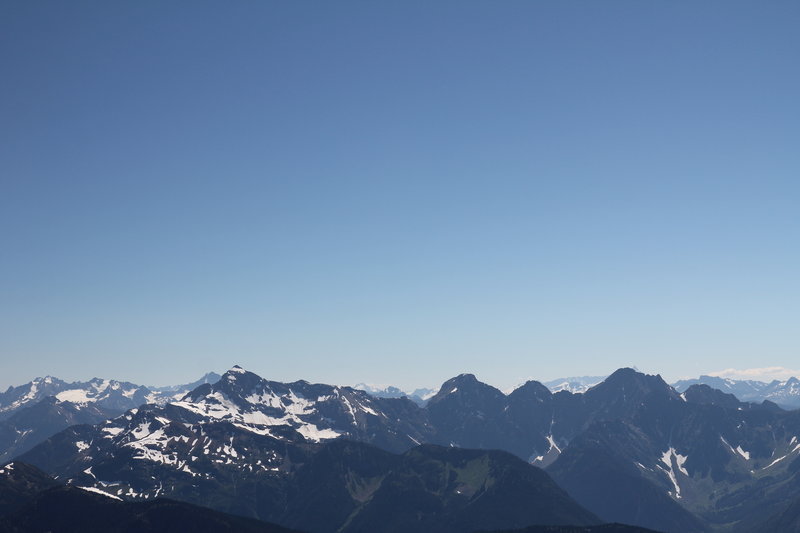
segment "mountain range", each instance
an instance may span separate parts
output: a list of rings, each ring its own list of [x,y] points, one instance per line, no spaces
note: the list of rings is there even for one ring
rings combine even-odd
[[[786,380],[774,380],[770,382],[765,382],[754,380],[738,380],[706,375],[696,378],[680,380],[671,384],[679,392],[683,392],[691,386],[703,384],[727,393],[732,394],[742,401],[759,403],[765,400],[773,402],[786,409],[800,409],[800,379],[792,376]],[[603,381],[608,376],[581,376],[577,377],[567,377],[543,382],[553,393],[563,390],[575,393],[582,393]]]
[[[598,384],[607,378],[607,376],[579,376],[575,377],[559,378],[542,383],[554,393],[564,390],[574,393],[583,393],[593,386]]]
[[[354,389],[362,390],[375,397],[384,398],[400,398],[407,397],[422,407],[436,393],[436,389],[418,388],[411,391],[405,391],[393,386],[379,386],[360,383],[353,386]]]
[[[760,403],[765,400],[773,402],[785,409],[800,409],[800,379],[793,377],[783,380],[775,380],[768,382],[753,380],[737,380],[706,375],[696,378],[680,380],[671,384],[679,392],[683,392],[692,385],[703,384],[734,395],[741,401]],[[406,396],[422,406],[437,392],[432,389],[416,389],[412,391],[405,391],[393,386],[376,386],[360,383],[353,387],[362,390],[376,397],[395,398]],[[605,380],[609,376],[572,376],[542,382],[553,394],[563,390],[574,393],[582,393]]]
[[[668,532],[757,531],[797,519],[800,499],[800,411],[786,411],[772,401],[748,402],[705,384],[694,383],[680,391],[658,377],[623,368],[583,393],[555,392],[533,380],[506,394],[466,373],[450,379],[422,406],[407,398],[378,398],[360,389],[304,382],[284,383],[269,381],[235,366],[216,382],[201,384],[178,399],[143,405],[101,422],[71,426],[17,457],[65,483],[86,487],[134,502],[164,497],[311,532],[344,531],[391,531],[378,518],[396,510],[392,523],[414,525],[415,531],[468,531],[480,516],[493,517],[479,529],[512,529],[536,525],[591,525],[611,521]],[[530,514],[513,515],[543,497],[554,504]]]
[[[734,395],[740,400],[747,402],[762,402],[766,400],[773,402],[786,409],[800,409],[800,380],[794,376],[782,381],[776,380],[769,382],[764,382],[752,380],[736,380],[704,375],[694,379],[681,380],[673,384],[676,390],[683,392],[691,386],[697,384],[704,384],[721,391]]]
[[[67,402],[77,405],[93,404],[105,410],[122,412],[146,403],[154,403],[163,404],[170,400],[177,399],[204,383],[212,383],[218,381],[220,376],[213,372],[209,372],[195,382],[180,385],[161,387],[150,387],[108,379],[94,378],[86,382],[74,382],[68,383],[51,376],[37,378],[26,384],[15,387],[11,386],[4,392],[0,392],[0,421],[9,418],[17,412],[46,398],[53,397],[60,402]]]
[[[164,404],[171,400],[182,398],[186,393],[205,383],[219,381],[220,375],[211,372],[194,382],[183,385],[157,388],[142,386],[114,380],[95,378],[87,382],[76,382],[68,383],[50,376],[36,379],[22,386],[8,388],[6,392],[0,394],[0,463],[11,459],[67,427],[78,424],[94,424],[120,415],[126,411],[146,403]]]

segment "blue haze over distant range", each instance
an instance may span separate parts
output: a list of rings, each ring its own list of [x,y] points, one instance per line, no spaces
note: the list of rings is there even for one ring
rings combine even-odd
[[[528,376],[543,380],[572,375],[602,375],[631,364],[671,380],[727,368],[797,366],[800,271],[800,5],[796,2],[151,2],[96,2],[4,2],[0,7],[0,358],[0,388],[49,373],[71,381],[97,375],[141,383],[174,384],[237,363],[270,379],[431,386],[464,371],[501,387]]]

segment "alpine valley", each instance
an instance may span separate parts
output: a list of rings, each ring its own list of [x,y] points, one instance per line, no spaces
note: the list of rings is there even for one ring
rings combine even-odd
[[[592,531],[733,532],[800,531],[800,411],[790,411],[767,399],[748,403],[702,379],[673,388],[660,377],[624,368],[591,386],[592,378],[572,378],[545,384],[531,380],[506,394],[466,373],[446,381],[435,394],[404,395],[399,389],[364,390],[323,384],[273,382],[235,366],[221,376],[209,375],[190,385],[159,390],[101,379],[70,385],[53,378],[43,378],[0,395],[0,452],[7,463],[0,471],[0,531],[48,530],[37,509],[88,509],[67,521],[100,513],[132,517],[115,530],[144,531],[159,520],[141,516],[206,516],[205,524],[218,523],[217,531],[305,531],[311,533],[355,532]],[[88,523],[72,530],[92,531]]]

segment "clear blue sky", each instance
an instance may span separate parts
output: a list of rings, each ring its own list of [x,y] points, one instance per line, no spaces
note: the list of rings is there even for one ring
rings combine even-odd
[[[100,376],[157,384],[180,382],[238,363],[268,378],[339,383],[380,382],[404,386],[433,385],[464,371],[501,387],[523,379],[606,373],[630,364],[671,379],[729,367],[800,366],[800,3],[792,1],[466,2],[448,2],[2,2],[0,9],[0,387],[48,374],[72,380]]]

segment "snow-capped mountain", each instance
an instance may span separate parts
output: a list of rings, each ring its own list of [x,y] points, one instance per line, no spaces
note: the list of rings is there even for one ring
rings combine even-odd
[[[759,403],[767,400],[775,403],[787,409],[800,409],[800,381],[795,376],[783,381],[777,380],[768,383],[754,380],[737,380],[706,375],[702,375],[698,378],[681,380],[673,384],[676,390],[683,392],[692,385],[703,384],[727,393],[732,394],[742,401]]]
[[[341,437],[375,443],[384,448],[403,450],[429,439],[430,430],[419,416],[419,409],[411,400],[373,398],[366,393],[352,388],[309,383],[304,381],[285,384],[266,380],[235,365],[218,382],[203,384],[176,401],[170,401],[163,405],[149,404],[130,410],[124,415],[91,428],[84,427],[77,433],[86,435],[67,447],[82,457],[100,457],[107,452],[115,456],[129,455],[131,459],[141,459],[187,472],[198,458],[214,458],[230,464],[251,468],[255,451],[234,443],[257,441],[269,449],[261,460],[264,465],[273,463],[271,449],[281,442],[308,443],[327,441]],[[211,435],[223,435],[222,441],[218,440]]]
[[[269,381],[235,366],[215,384],[203,384],[180,399],[163,405],[149,404],[129,411],[124,415],[94,426],[74,426],[53,437],[49,442],[26,455],[46,471],[119,496],[149,498],[162,495],[186,499],[198,485],[209,489],[223,481],[240,477],[245,484],[248,475],[256,483],[269,483],[290,471],[294,463],[303,460],[305,446],[341,438],[373,443],[387,450],[405,450],[431,439],[431,430],[420,416],[420,409],[411,400],[373,398],[361,390],[299,381],[287,384]]]
[[[759,404],[740,402],[734,396],[701,384],[695,384],[680,394],[661,380],[644,380],[637,373],[626,375],[619,371],[583,395],[596,397],[600,391],[619,411],[607,412],[573,439],[547,471],[583,505],[610,520],[627,522],[666,531],[706,531],[718,528],[735,531],[754,531],[757,524],[752,518],[780,511],[788,486],[796,486],[795,471],[800,460],[800,418],[770,402]]]
[[[605,380],[607,376],[580,376],[578,377],[572,377],[560,378],[553,380],[544,382],[543,384],[554,393],[564,390],[573,393],[583,393],[593,386]]]
[[[130,409],[146,403],[163,404],[170,400],[182,398],[189,391],[203,383],[216,382],[220,376],[210,372],[194,383],[162,388],[156,390],[126,382],[95,378],[87,382],[68,383],[53,377],[38,378],[27,384],[10,388],[0,396],[0,462],[10,459],[24,452],[58,432],[73,424],[95,424],[120,415]]]
[[[302,381],[286,384],[266,380],[235,365],[215,384],[204,385],[187,394],[182,400],[169,404],[199,415],[203,421],[225,421],[252,432],[272,436],[285,435],[287,431],[294,431],[308,441],[317,442],[345,436],[359,440],[369,441],[372,434],[397,420],[391,418],[397,409],[407,409],[410,405],[404,401],[390,402],[386,399],[373,397],[362,391],[346,387],[310,383]],[[426,437],[410,427],[408,433],[395,435],[400,449]]]
[[[199,503],[214,501],[221,490],[231,498],[220,510],[237,505],[232,485],[273,498],[283,497],[277,488],[326,443],[345,440],[359,441],[395,452],[404,452],[422,442],[460,448],[501,449],[546,469],[585,507],[609,521],[626,522],[663,531],[704,532],[710,527],[732,528],[755,513],[778,513],[784,493],[796,484],[795,473],[800,464],[800,412],[786,412],[770,401],[759,404],[741,402],[730,394],[697,383],[680,393],[657,376],[646,375],[631,369],[621,369],[584,393],[553,392],[533,380],[507,394],[466,373],[446,381],[423,408],[404,398],[377,398],[357,389],[304,382],[282,383],[269,381],[235,366],[215,384],[203,384],[180,399],[161,405],[146,405],[94,426],[72,426],[20,457],[53,475],[125,498],[171,497]]]
[[[147,386],[150,390],[159,395],[159,399],[164,398],[164,402],[168,398],[179,399],[188,392],[193,390],[203,384],[213,384],[222,379],[220,375],[214,372],[208,372],[199,379],[193,382],[179,385],[161,386]]]
[[[360,383],[353,386],[353,388],[364,391],[374,397],[383,398],[398,398],[407,397],[422,407],[429,399],[435,395],[437,391],[433,389],[423,388],[418,388],[412,391],[405,391],[393,386],[373,385],[364,383]]]
[[[51,376],[41,378],[37,378],[26,384],[14,387],[14,386],[9,387],[5,392],[0,392],[0,420],[7,418],[12,415],[15,411],[26,406],[39,401],[48,396],[52,396],[69,388],[69,384]]]
[[[800,408],[800,381],[797,377],[792,377],[787,380],[781,381],[775,380],[770,383],[764,388],[763,393],[764,399],[768,400],[790,409],[796,409]]]
[[[220,376],[212,371],[194,382],[183,385],[160,387],[150,387],[109,379],[94,378],[86,382],[76,382],[68,383],[51,376],[37,378],[26,384],[8,388],[6,392],[0,393],[0,420],[11,417],[18,410],[52,396],[61,402],[69,402],[76,405],[94,404],[103,409],[122,412],[146,403],[163,404],[170,400],[181,397],[201,384],[216,382]]]

